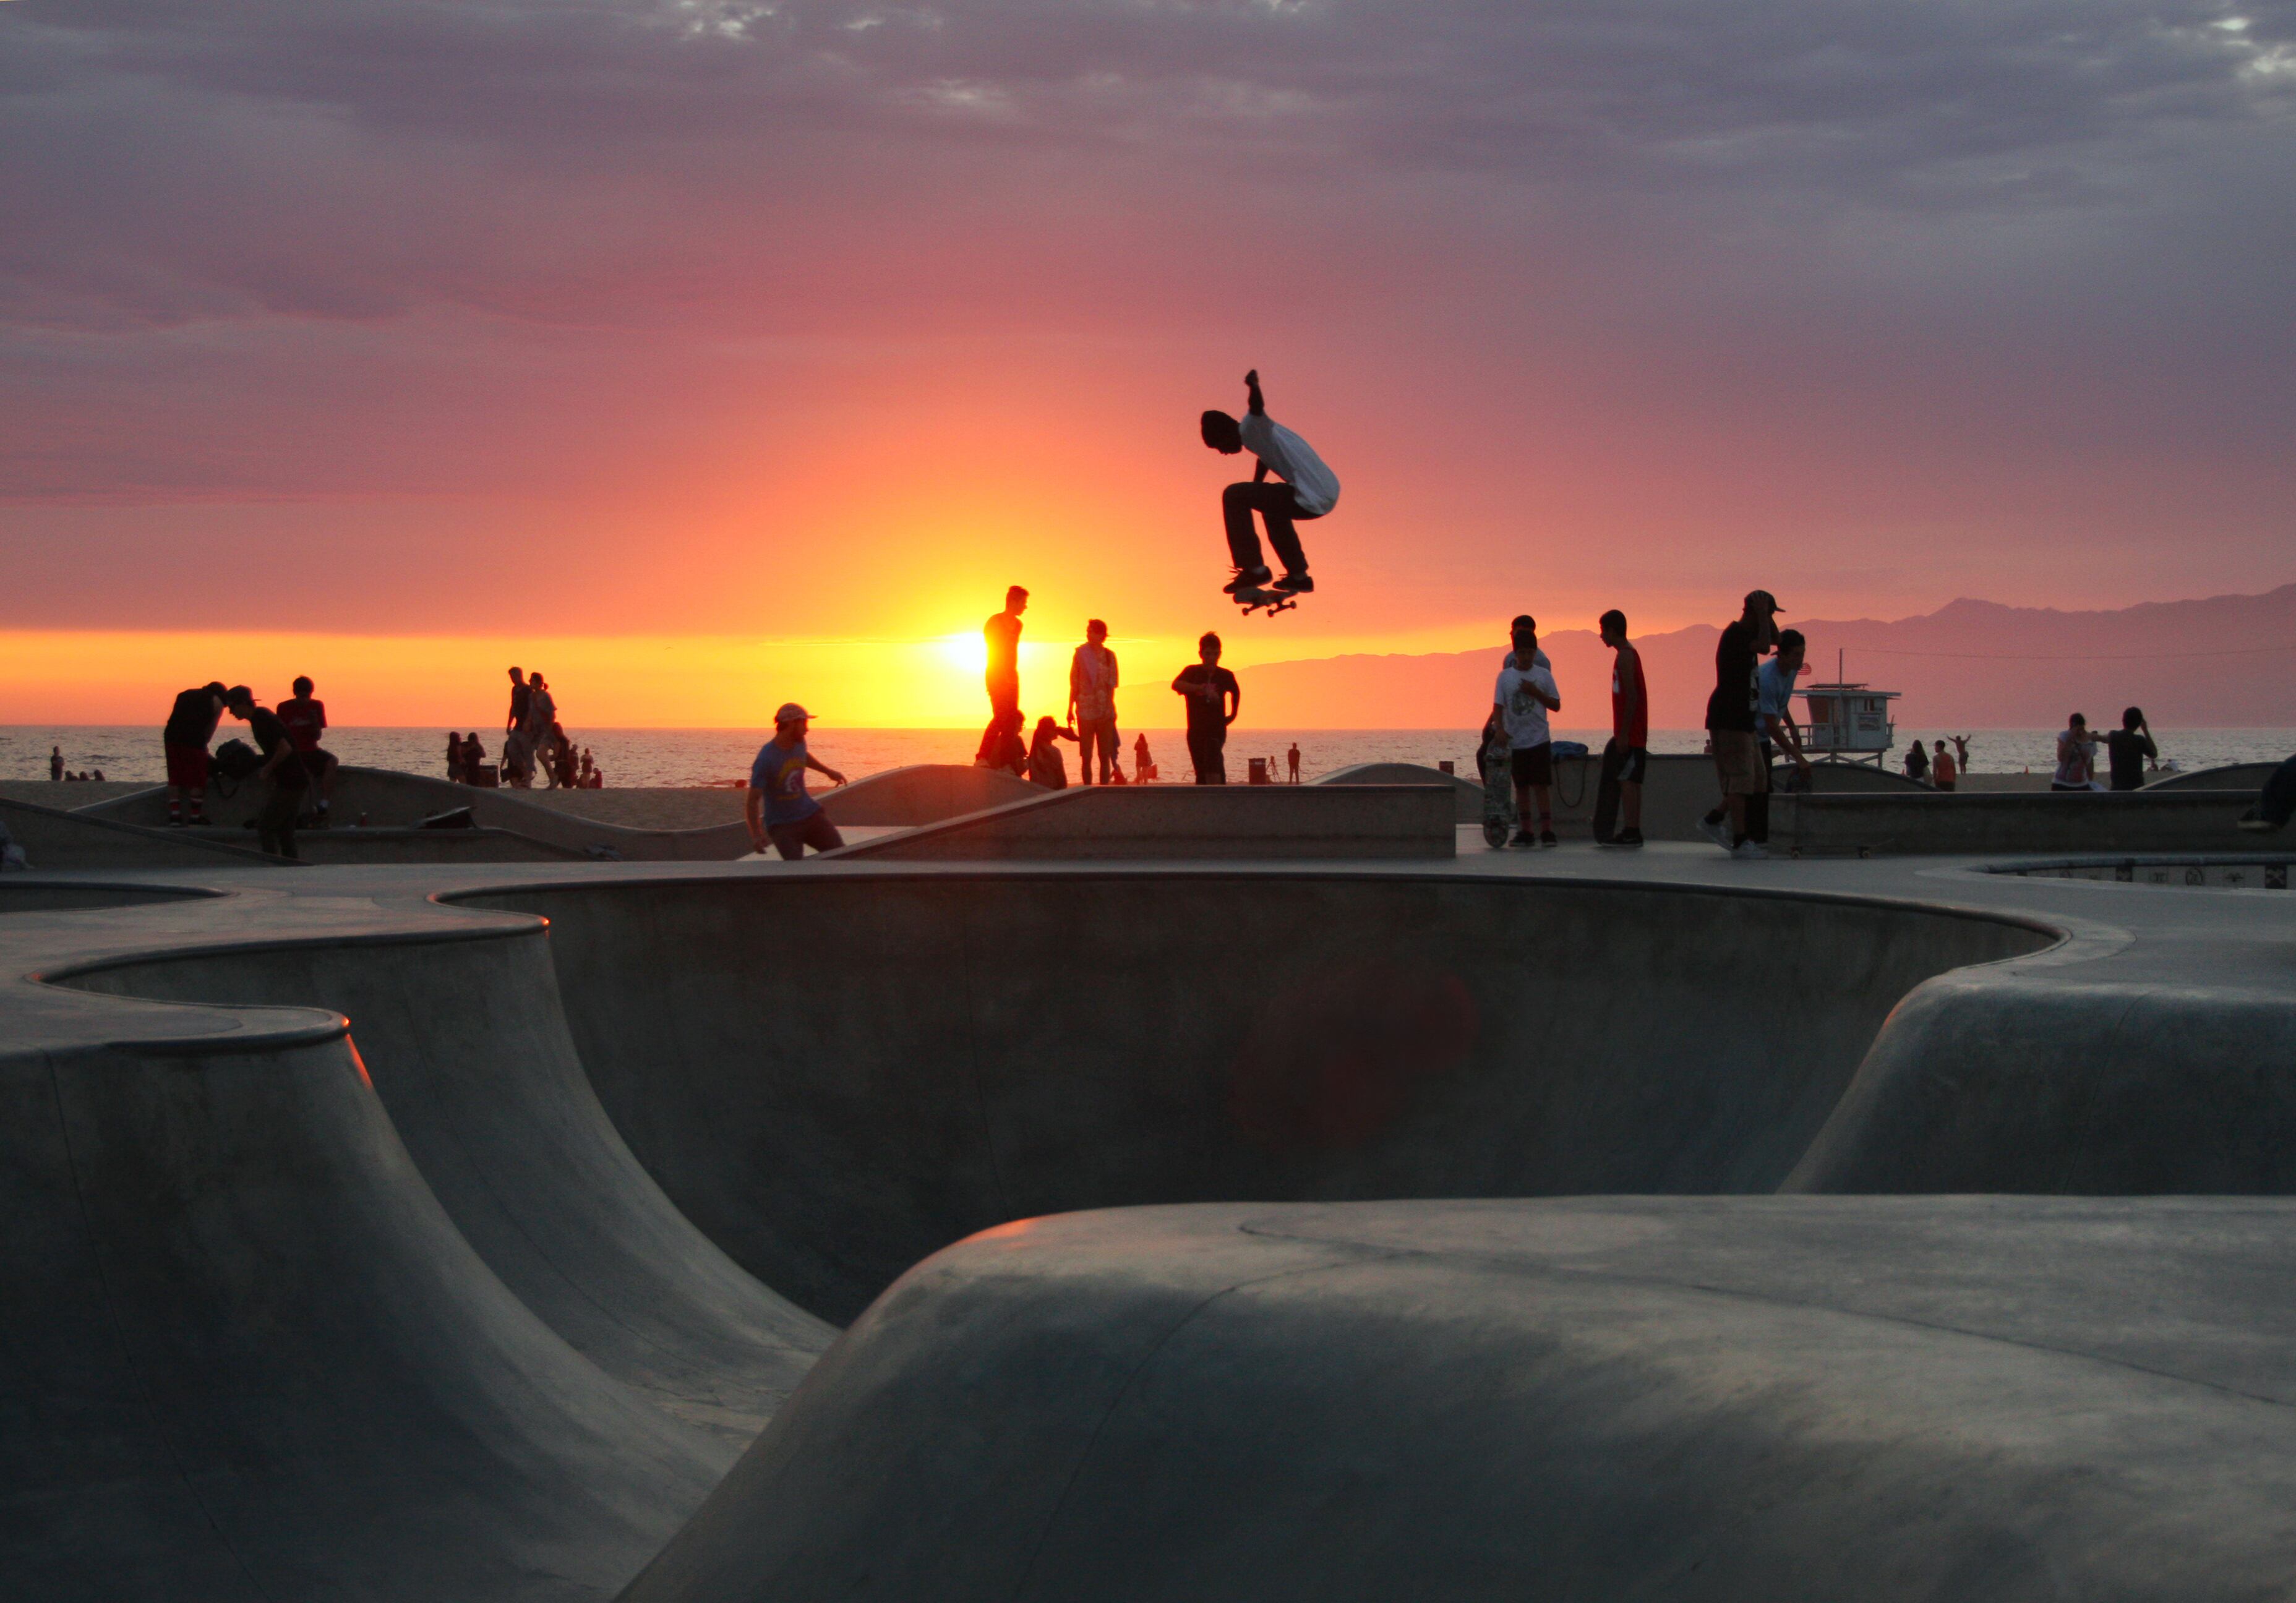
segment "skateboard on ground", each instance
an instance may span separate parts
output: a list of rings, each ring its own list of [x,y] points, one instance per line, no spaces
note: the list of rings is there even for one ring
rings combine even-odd
[[[1264,608],[1271,616],[1296,608],[1299,599],[1295,593],[1268,588],[1248,586],[1232,592],[1233,598],[1246,616]]]
[[[1495,849],[1504,847],[1519,823],[1514,799],[1510,748],[1503,731],[1490,733],[1480,748],[1479,760],[1484,791],[1483,834],[1488,845]]]

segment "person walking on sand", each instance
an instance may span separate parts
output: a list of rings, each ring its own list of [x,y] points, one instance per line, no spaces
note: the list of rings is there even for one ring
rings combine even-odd
[[[1947,740],[1941,738],[1932,742],[1933,756],[1931,765],[1931,782],[1939,791],[1949,793],[1956,790],[1959,770],[1956,758],[1947,748]]]
[[[1648,696],[1640,653],[1628,637],[1628,621],[1622,611],[1615,609],[1605,611],[1598,621],[1599,637],[1614,653],[1611,689],[1612,733],[1604,748],[1598,783],[1595,837],[1600,843],[1636,848],[1645,843],[1640,828],[1643,792],[1648,760]],[[1613,835],[1611,823],[1622,815],[1623,824]]]
[[[1183,697],[1186,711],[1186,741],[1194,769],[1194,782],[1199,785],[1225,785],[1224,748],[1227,730],[1240,713],[1240,684],[1233,673],[1218,666],[1223,648],[1218,634],[1208,632],[1200,638],[1200,662],[1183,669],[1172,683],[1172,690]]]
[[[1242,421],[1217,409],[1203,412],[1199,428],[1205,446],[1226,456],[1250,449],[1257,460],[1252,480],[1228,485],[1221,496],[1226,531],[1235,576],[1224,589],[1232,595],[1240,589],[1270,587],[1283,593],[1311,593],[1315,588],[1295,524],[1325,516],[1334,509],[1341,491],[1338,478],[1305,440],[1268,416],[1256,368],[1246,374],[1248,410]],[[1267,539],[1285,570],[1279,578],[1266,566],[1253,519],[1256,512],[1267,527]]]
[[[976,767],[1008,767],[1010,749],[1018,743],[1023,718],[1019,705],[1020,690],[1017,653],[1029,592],[1018,585],[1009,587],[1004,609],[985,620],[982,630],[986,649],[985,684],[992,712],[974,761]]]
[[[817,852],[836,850],[845,843],[818,803],[807,793],[805,775],[808,769],[823,773],[836,787],[847,783],[844,774],[810,757],[807,739],[812,715],[794,702],[783,705],[775,714],[775,734],[764,744],[753,763],[744,802],[745,818],[755,851],[762,855],[769,843],[784,861],[800,858],[808,846]]]
[[[316,816],[317,827],[326,829],[339,760],[321,748],[320,740],[328,726],[324,704],[313,696],[314,682],[308,676],[298,676],[292,683],[293,697],[279,705],[276,714],[288,729],[300,760],[319,790]]]
[[[2077,711],[2070,716],[2067,728],[2058,733],[2056,740],[2056,764],[2050,788],[2053,792],[2083,792],[2103,789],[2095,779],[2095,759],[2097,742],[2088,730],[2084,715]]]
[[[1532,620],[1527,616],[1517,618],[1513,635],[1513,650],[1496,682],[1493,704],[1486,725],[1486,746],[1492,728],[1504,728],[1509,748],[1519,825],[1510,846],[1554,847],[1558,843],[1552,826],[1553,750],[1547,715],[1562,706],[1552,674],[1545,665]],[[1539,832],[1534,841],[1529,828],[1535,801]]]
[[[1117,725],[1114,695],[1119,683],[1117,656],[1105,644],[1109,628],[1103,620],[1088,619],[1086,642],[1077,647],[1072,656],[1068,709],[1070,724],[1079,744],[1079,784],[1091,786],[1095,748],[1099,755],[1101,782],[1107,784],[1120,758],[1120,740]]]
[[[204,806],[209,775],[209,748],[226,704],[226,689],[219,681],[177,693],[162,732],[168,795],[168,823],[172,827],[205,825]]]
[[[1735,856],[1751,859],[1767,857],[1767,848],[1750,840],[1747,825],[1747,797],[1767,791],[1767,768],[1761,762],[1756,730],[1757,663],[1775,644],[1778,603],[1771,593],[1758,589],[1747,593],[1740,617],[1723,628],[1716,648],[1716,689],[1710,694],[1705,720],[1722,796],[1722,803],[1701,820],[1701,832]]]
[[[2135,790],[2145,782],[2147,761],[2158,762],[2159,751],[2141,707],[2130,707],[2124,710],[2121,728],[2110,732],[2103,740],[2108,750],[2110,789],[2114,791]]]
[[[227,691],[225,702],[234,716],[248,724],[264,761],[252,777],[265,783],[267,794],[253,822],[260,850],[292,861],[299,858],[295,841],[296,824],[312,779],[286,724],[275,713],[257,704],[250,689],[242,685]]]

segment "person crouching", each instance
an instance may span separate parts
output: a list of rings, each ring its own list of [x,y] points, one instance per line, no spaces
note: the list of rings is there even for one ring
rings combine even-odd
[[[296,823],[312,779],[287,726],[275,713],[257,704],[249,686],[232,687],[225,702],[233,716],[248,724],[264,760],[253,777],[266,787],[266,797],[254,821],[261,850],[289,860],[299,860],[294,838]]]

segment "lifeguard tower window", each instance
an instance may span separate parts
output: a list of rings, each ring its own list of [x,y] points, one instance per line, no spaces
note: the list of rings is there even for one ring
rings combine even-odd
[[[1807,751],[1847,760],[1862,761],[1870,758],[1878,765],[1894,743],[1894,727],[1889,703],[1898,698],[1899,692],[1873,689],[1862,683],[1833,683],[1803,687],[1809,715],[1802,742]]]

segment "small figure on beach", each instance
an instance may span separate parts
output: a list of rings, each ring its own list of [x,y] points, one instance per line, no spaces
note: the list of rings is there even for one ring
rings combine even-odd
[[[1301,753],[1295,740],[1291,744],[1287,755],[1288,772],[1290,782],[1296,785],[1300,781]]]
[[[2148,765],[2158,765],[2159,751],[2142,708],[2132,706],[2125,709],[2120,728],[2109,732],[2103,740],[2108,750],[2110,789],[2114,791],[2133,790],[2142,787],[2146,780]]]
[[[982,631],[986,649],[985,685],[992,712],[974,761],[977,767],[1013,768],[1014,748],[1026,751],[1020,737],[1022,725],[1017,655],[1029,592],[1017,585],[1009,587],[1004,609],[985,620]]]
[[[463,746],[463,760],[465,782],[476,786],[483,786],[488,783],[486,769],[487,751],[477,731],[473,730],[466,738]]]
[[[1906,777],[1919,783],[1928,783],[1929,764],[1927,748],[1919,738],[1915,738],[1910,743],[1903,761],[1903,772]]]
[[[761,855],[770,844],[784,861],[800,858],[808,846],[817,852],[838,849],[845,843],[818,802],[807,794],[806,771],[820,772],[837,787],[847,783],[844,774],[812,757],[807,746],[811,715],[798,703],[783,704],[775,713],[775,734],[762,746],[753,763],[744,802],[745,819],[755,850]]]
[[[447,777],[450,782],[469,782],[465,773],[462,735],[460,732],[449,732],[447,737],[446,763]]]
[[[1716,647],[1716,688],[1710,695],[1705,720],[1722,796],[1722,803],[1700,820],[1700,831],[1737,858],[1767,858],[1767,846],[1751,836],[1749,797],[1767,793],[1768,777],[1757,739],[1758,663],[1775,646],[1779,604],[1771,593],[1759,588],[1746,593],[1740,617],[1723,629]]]
[[[1186,741],[1194,768],[1194,782],[1199,785],[1226,784],[1223,753],[1227,730],[1241,711],[1240,685],[1234,673],[1218,666],[1224,646],[1217,634],[1208,632],[1200,638],[1200,662],[1182,669],[1172,683],[1171,689],[1184,698],[1186,712]],[[1144,765],[1144,736],[1141,743]]]
[[[1234,576],[1223,590],[1241,601],[1250,601],[1244,593],[1274,593],[1267,599],[1291,598],[1316,589],[1295,525],[1330,514],[1341,495],[1338,478],[1305,440],[1268,416],[1256,368],[1245,375],[1248,409],[1242,421],[1217,409],[1202,413],[1199,429],[1205,446],[1226,456],[1250,449],[1257,459],[1252,480],[1227,485],[1222,495],[1223,515]],[[1255,512],[1265,524],[1268,541],[1285,571],[1275,577],[1265,563],[1260,539],[1253,522]]]
[[[1148,782],[1156,777],[1156,769],[1152,758],[1149,745],[1144,732],[1136,738],[1134,749],[1135,758],[1134,784]]]
[[[1113,696],[1120,683],[1116,654],[1105,645],[1109,628],[1103,620],[1088,619],[1086,641],[1072,653],[1068,715],[1079,746],[1079,783],[1092,785],[1095,753],[1097,748],[1102,783],[1109,783],[1121,755]]]
[[[177,693],[162,733],[168,793],[168,822],[172,827],[205,825],[204,805],[209,775],[209,748],[226,706],[226,691],[221,681],[212,681],[204,686]]]
[[[49,763],[49,776],[51,782],[61,782],[64,775],[64,763],[61,754],[60,746],[53,746]]]
[[[1948,736],[1956,748],[1957,772],[1964,776],[1971,773],[1969,747],[1971,737],[1967,734]]]

